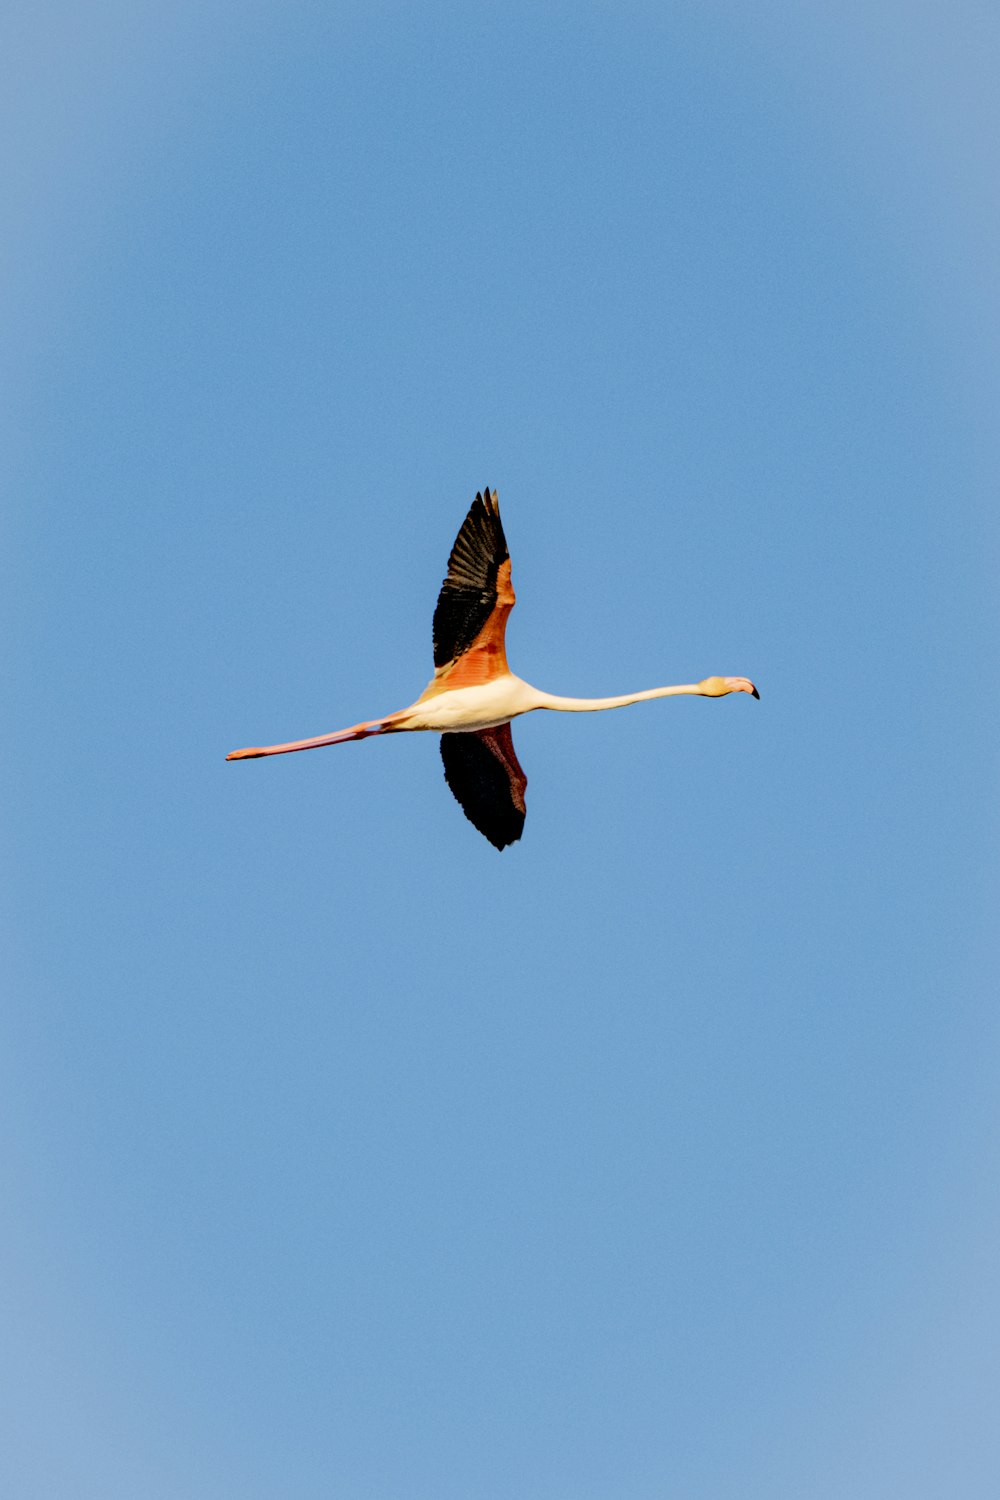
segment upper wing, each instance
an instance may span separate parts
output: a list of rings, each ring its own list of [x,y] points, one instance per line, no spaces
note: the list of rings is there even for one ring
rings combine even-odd
[[[441,670],[475,645],[487,648],[486,655],[495,659],[486,675],[491,677],[507,670],[504,646],[506,621],[516,599],[510,582],[510,560],[499,512],[496,492],[478,492],[450,553],[447,576],[442,586],[433,618],[434,667]]]
[[[476,732],[446,733],[441,736],[441,750],[447,783],[470,821],[499,851],[521,838],[526,814],[524,796],[527,780],[514,751],[509,723]]]

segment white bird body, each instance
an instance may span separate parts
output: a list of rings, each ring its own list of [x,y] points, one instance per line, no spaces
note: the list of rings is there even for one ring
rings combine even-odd
[[[435,691],[436,680],[431,682],[425,694],[407,709],[392,717],[399,729],[444,732],[475,732],[509,723],[513,718],[543,706],[544,695],[525,681],[509,672],[482,684]]]
[[[698,683],[658,687],[620,696],[590,699],[555,696],[539,690],[509,671],[505,651],[505,627],[515,599],[510,577],[510,563],[495,491],[477,495],[454,545],[434,616],[434,677],[419,698],[406,709],[316,738],[234,751],[226,759],[248,759],[300,751],[387,733],[421,731],[440,732],[446,780],[470,821],[500,850],[520,838],[525,818],[524,792],[528,781],[517,760],[508,726],[512,719],[531,711],[596,712],[669,696],[690,695],[715,698],[741,691],[760,697],[752,682],[742,677],[710,677]]]

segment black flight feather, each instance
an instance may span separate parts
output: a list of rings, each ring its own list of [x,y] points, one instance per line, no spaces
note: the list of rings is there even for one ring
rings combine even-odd
[[[509,724],[476,732],[444,733],[441,738],[441,751],[447,783],[471,823],[499,850],[520,839],[526,816],[524,793],[527,781],[514,753]]]

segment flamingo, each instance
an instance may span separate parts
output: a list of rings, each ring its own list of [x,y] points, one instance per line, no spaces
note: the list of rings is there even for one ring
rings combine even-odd
[[[509,670],[505,650],[506,623],[516,599],[511,582],[511,565],[495,490],[477,493],[453,547],[433,618],[434,675],[423,694],[408,708],[331,733],[293,742],[234,750],[226,760],[240,760],[296,752],[403,730],[440,732],[445,780],[471,823],[499,851],[520,839],[526,816],[525,792],[527,780],[514,751],[509,722],[521,715],[541,709],[576,713],[609,710],[663,697],[686,695],[720,698],[736,691],[760,696],[748,678],[712,676],[696,684],[657,687],[625,695],[592,699],[557,696],[540,691]]]

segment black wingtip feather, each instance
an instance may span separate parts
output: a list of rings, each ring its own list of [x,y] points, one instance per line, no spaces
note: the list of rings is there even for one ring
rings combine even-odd
[[[514,766],[521,779],[520,807],[515,803],[509,775],[504,766],[480,735],[473,733],[444,733],[441,738],[441,752],[446,782],[470,822],[499,852],[521,838],[526,817],[523,805],[523,775],[515,759]]]

